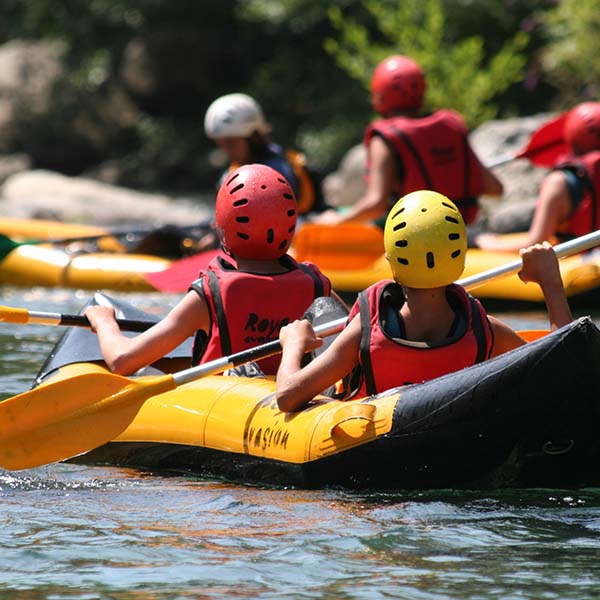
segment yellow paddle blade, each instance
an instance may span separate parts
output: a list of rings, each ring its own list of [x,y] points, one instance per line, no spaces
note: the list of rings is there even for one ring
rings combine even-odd
[[[0,402],[0,466],[12,470],[32,468],[72,457],[104,444],[113,439],[126,429],[136,415],[144,401],[150,397],[175,388],[176,384],[171,375],[134,380],[105,372],[92,372],[50,383]]]
[[[24,324],[28,323],[29,319],[29,311],[26,309],[12,307],[6,306],[0,306],[0,322],[3,322],[19,324]]]

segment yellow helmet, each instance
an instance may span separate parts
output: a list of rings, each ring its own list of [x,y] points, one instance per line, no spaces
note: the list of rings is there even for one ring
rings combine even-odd
[[[384,233],[385,250],[395,279],[399,284],[417,288],[431,288],[445,286],[453,282],[460,277],[464,269],[467,244],[465,224],[459,211],[452,201],[442,194],[427,190],[420,190],[408,194],[400,199],[391,210],[386,221]]]

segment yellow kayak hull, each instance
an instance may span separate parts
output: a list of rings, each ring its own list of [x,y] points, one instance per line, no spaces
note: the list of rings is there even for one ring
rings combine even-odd
[[[41,245],[24,245],[14,248],[0,263],[0,284],[31,287],[35,286],[50,287],[61,287],[92,290],[105,289],[123,291],[153,291],[154,289],[144,277],[145,274],[163,270],[169,266],[171,261],[156,256],[112,253],[101,253],[69,254],[65,249]]]
[[[246,483],[316,487],[339,485],[347,487],[418,488],[505,485],[575,485],[600,482],[600,446],[597,441],[598,405],[594,389],[600,367],[600,333],[589,318],[582,318],[558,331],[542,336],[512,352],[428,382],[393,389],[376,396],[342,401],[319,396],[305,410],[292,414],[279,411],[274,396],[273,380],[227,376],[208,376],[145,399],[138,410],[119,423],[119,431],[105,437],[109,442],[72,460],[81,463],[183,471],[214,477],[224,477]],[[97,361],[97,337],[80,327],[68,330],[39,375],[43,383],[69,379],[74,390],[79,376],[104,369]],[[165,372],[179,371],[190,354],[188,347],[153,366]],[[116,420],[123,418],[117,405],[95,423],[113,432]],[[119,307],[128,318],[140,318],[120,302]]]
[[[0,217],[0,234],[15,238],[22,240],[26,239],[43,240],[62,238],[73,238],[79,236],[86,237],[84,236],[111,235],[105,228],[89,225],[70,223],[65,223],[58,221],[39,219],[30,219],[11,217]]]
[[[301,227],[294,241],[293,250],[297,259],[315,262],[330,279],[335,290],[344,293],[356,293],[382,279],[391,278],[391,272],[387,261],[383,254],[383,233],[378,227],[357,223],[351,223],[333,227],[308,223]],[[560,269],[567,297],[574,298],[600,289],[600,251],[566,257],[560,261]],[[472,290],[472,294],[478,298],[532,302],[543,302],[543,295],[538,285],[523,283],[516,274],[493,280]],[[518,253],[494,252],[477,249],[468,249],[463,277],[467,277],[484,271],[502,266],[519,258]],[[512,239],[523,234],[509,234]]]

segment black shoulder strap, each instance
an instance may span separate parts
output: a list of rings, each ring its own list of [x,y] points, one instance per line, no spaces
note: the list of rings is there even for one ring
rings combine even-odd
[[[229,332],[220,289],[217,276],[212,270],[206,270],[206,274],[208,278],[208,285],[215,308],[215,316],[217,324],[223,357],[232,353],[230,333]]]
[[[193,367],[199,364],[206,347],[208,336],[207,332],[198,329],[195,334],[192,349],[191,363]],[[190,286],[188,290],[189,291],[193,290],[200,296],[205,299],[203,284],[203,274],[201,274],[199,279],[195,280]]]
[[[470,304],[471,320],[471,324],[477,345],[477,353],[475,363],[478,364],[489,358],[488,351],[487,341],[484,329],[484,324],[482,319],[482,315],[476,300],[470,295],[470,294],[466,294]]]
[[[361,292],[358,297],[359,307],[359,313],[361,321],[361,332],[360,347],[359,351],[361,360],[362,370],[362,376],[364,377],[367,394],[371,395],[376,393],[376,390],[369,348],[370,346],[370,336],[371,332],[370,323],[370,314],[368,298],[366,292]]]
[[[314,293],[313,298],[315,299],[324,296],[324,289],[323,282],[319,276],[308,266],[302,263],[297,263],[300,269],[306,274],[310,276],[313,281],[314,287]]]

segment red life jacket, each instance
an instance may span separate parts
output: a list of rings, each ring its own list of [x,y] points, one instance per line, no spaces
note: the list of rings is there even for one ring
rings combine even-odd
[[[600,151],[593,151],[566,163],[557,166],[558,169],[572,169],[583,184],[584,192],[583,197],[567,221],[561,224],[560,233],[576,237],[592,232],[600,228]]]
[[[189,287],[205,298],[211,316],[211,328],[208,333],[201,331],[197,332],[193,346],[192,364],[199,364],[278,339],[281,327],[296,319],[300,319],[315,298],[330,295],[331,287],[329,280],[312,263],[298,263],[286,255],[281,261],[290,271],[273,274],[257,274],[237,270],[235,266],[219,257],[213,260],[199,278]],[[260,361],[259,365],[266,375],[276,374],[281,356],[273,356]]]
[[[365,144],[367,148],[373,136],[380,135],[394,153],[400,188],[394,191],[396,195],[393,201],[406,194],[417,190],[428,189],[444,194],[454,202],[461,212],[466,223],[472,223],[478,211],[477,197],[482,191],[481,165],[473,151],[468,140],[466,127],[460,115],[452,110],[439,110],[429,115],[417,118],[398,116],[376,121],[367,128],[365,135]]]
[[[453,284],[447,287],[447,297],[452,306],[466,316],[467,328],[462,334],[448,338],[446,343],[433,347],[390,337],[383,329],[381,320],[385,312],[382,307],[386,305],[398,310],[405,300],[400,286],[391,281],[381,281],[361,292],[349,315],[349,321],[358,313],[361,319],[361,335],[359,359],[363,377],[357,397],[370,395],[402,385],[423,382],[483,361],[491,356],[493,339],[492,330],[485,311],[479,302],[471,296],[460,286]]]

